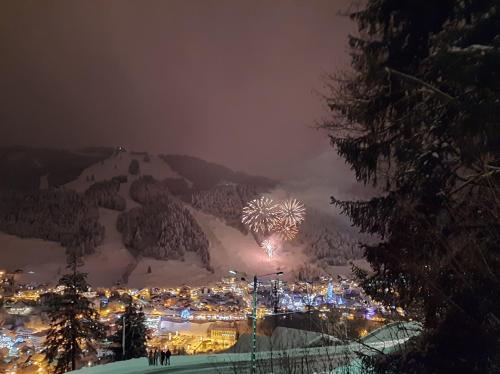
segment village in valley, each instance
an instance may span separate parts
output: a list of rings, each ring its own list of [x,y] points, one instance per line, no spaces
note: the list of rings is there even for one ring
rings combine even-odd
[[[217,282],[203,286],[191,287],[187,285],[173,288],[155,288],[133,289],[124,287],[100,288],[92,289],[84,294],[99,313],[99,319],[107,329],[106,333],[109,337],[117,331],[121,316],[130,302],[135,303],[143,311],[148,332],[147,350],[168,349],[175,355],[192,355],[210,352],[235,351],[248,351],[250,347],[238,346],[239,336],[250,333],[250,324],[253,284],[234,276],[228,276]],[[405,315],[401,309],[388,310],[367,297],[353,280],[339,278],[335,280],[326,278],[313,282],[300,281],[289,283],[277,278],[259,282],[257,317],[260,329],[264,332],[266,323],[275,323],[274,318],[279,318],[278,324],[283,326],[282,330],[307,327],[313,323],[312,332],[318,336],[336,334],[338,340],[361,337],[390,320]],[[29,278],[29,274],[1,272],[2,327],[0,331],[0,350],[7,361],[6,368],[28,368],[32,366],[43,372],[45,363],[41,352],[49,323],[44,313],[52,295],[64,291],[61,286],[23,284],[19,280]],[[97,353],[84,356],[83,360],[90,366],[110,361],[112,357],[112,342],[107,339],[98,342]],[[343,327],[335,331],[326,331],[320,321],[331,322],[333,319]]]

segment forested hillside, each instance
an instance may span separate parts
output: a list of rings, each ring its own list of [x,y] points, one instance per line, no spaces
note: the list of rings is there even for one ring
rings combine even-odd
[[[18,192],[6,191],[0,192],[0,230],[23,238],[38,238],[57,242],[67,248],[77,249],[83,254],[93,253],[95,249],[103,240],[105,233],[105,229],[99,222],[99,216],[97,208],[86,199],[74,191],[56,190],[44,190],[32,192]]]
[[[257,197],[262,189],[257,186],[241,185],[226,183],[216,186],[208,190],[193,192],[191,198],[191,203],[193,207],[222,219],[226,224],[236,228],[245,234],[248,231],[241,221],[242,209],[249,201]]]
[[[277,183],[268,179],[235,172],[225,167],[187,156],[158,156],[143,152],[130,152],[120,147],[107,158],[97,158],[93,164],[85,168],[71,181],[56,189],[47,184],[41,189],[42,180],[51,176],[34,174],[40,181],[31,184],[30,191],[12,186],[0,193],[0,231],[22,238],[37,238],[59,243],[65,248],[77,249],[92,266],[103,266],[103,272],[119,263],[123,270],[112,270],[116,280],[116,273],[129,274],[140,264],[156,260],[155,267],[171,266],[178,267],[183,260],[198,268],[206,278],[214,271],[226,273],[230,263],[244,253],[252,258],[252,267],[260,261],[269,261],[260,246],[263,237],[251,235],[241,221],[242,209],[251,200],[272,192]],[[361,257],[361,253],[355,241],[338,229],[335,220],[307,206],[307,218],[301,226],[297,238],[284,244],[276,260],[295,269],[299,258],[305,254],[316,275],[328,273],[333,266],[348,265],[350,260]],[[99,149],[88,149],[89,155],[99,153]],[[312,273],[305,269],[296,269],[301,274]],[[148,282],[147,278],[140,278],[142,282]]]
[[[194,252],[199,255],[204,265],[208,267],[210,258],[208,249],[209,245],[207,237],[190,213],[169,191],[166,185],[150,176],[145,176],[133,182],[130,188],[130,194],[133,200],[143,205],[123,213],[118,217],[117,228],[122,233],[123,243],[137,255],[148,256],[163,260],[174,259],[183,259],[186,251]]]

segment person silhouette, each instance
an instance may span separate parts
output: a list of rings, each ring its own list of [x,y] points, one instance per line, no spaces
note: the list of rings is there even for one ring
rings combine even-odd
[[[148,353],[148,358],[149,366],[152,366],[153,364],[154,359],[153,358],[153,350],[150,349]]]
[[[166,357],[166,364],[169,365],[170,365],[170,358],[172,354],[170,350],[168,348],[165,355]]]
[[[154,359],[154,365],[157,366],[159,362],[160,351],[156,349],[155,348]]]

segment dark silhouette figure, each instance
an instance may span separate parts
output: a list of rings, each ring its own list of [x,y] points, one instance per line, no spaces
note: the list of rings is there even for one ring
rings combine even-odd
[[[149,366],[152,366],[154,362],[153,351],[151,350],[149,350],[148,355],[148,360]]]
[[[165,353],[162,349],[162,351],[160,351],[160,364],[162,367],[165,363]]]
[[[154,363],[156,367],[158,365],[159,357],[159,351],[157,350],[155,350],[154,357]]]
[[[166,355],[166,364],[169,365],[170,365],[170,358],[172,354],[170,350],[168,349],[167,348]]]

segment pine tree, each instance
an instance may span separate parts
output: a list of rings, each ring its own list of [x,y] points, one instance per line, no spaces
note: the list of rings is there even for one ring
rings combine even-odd
[[[500,127],[497,122],[500,117],[500,8],[495,0],[465,1],[370,0],[364,9],[352,15],[358,24],[360,36],[350,38],[353,71],[333,78],[331,97],[326,99],[335,116],[323,126],[330,131],[332,144],[351,167],[358,181],[375,186],[380,195],[365,201],[332,201],[364,232],[374,235],[380,241],[363,245],[365,254],[374,269],[373,273],[356,270],[368,294],[388,305],[400,305],[422,320],[425,328],[424,333],[409,345],[404,355],[394,355],[394,360],[383,359],[378,367],[383,373],[398,372],[500,372],[500,268],[499,229]]]
[[[142,236],[140,226],[137,226],[134,236],[133,241],[135,247],[140,247],[142,243]]]
[[[81,262],[75,250],[69,253],[69,261],[72,272],[61,277],[58,284],[64,287],[61,295],[57,294],[53,299],[51,307],[48,313],[50,320],[50,328],[45,341],[43,351],[49,363],[55,363],[55,373],[61,373],[71,370],[76,370],[78,361],[82,356],[84,349],[95,353],[94,342],[104,337],[104,327],[98,320],[98,314],[94,309],[92,303],[81,294],[89,290],[89,286],[86,280],[86,274],[76,271]]]
[[[138,161],[139,160],[134,159],[130,161],[129,168],[129,173],[132,175],[138,175],[140,172],[140,165]]]
[[[131,301],[127,306],[124,313],[120,318],[118,324],[118,330],[112,339],[116,346],[113,350],[116,358],[116,360],[128,360],[128,359],[144,357],[147,355],[146,347],[146,343],[148,336],[148,332],[145,323],[145,314]],[[125,355],[123,355],[123,327],[125,323]]]
[[[157,247],[162,250],[162,256],[166,258],[168,258],[170,246],[169,243],[167,218],[166,217],[162,217],[161,219],[161,223],[160,232],[157,242]]]

